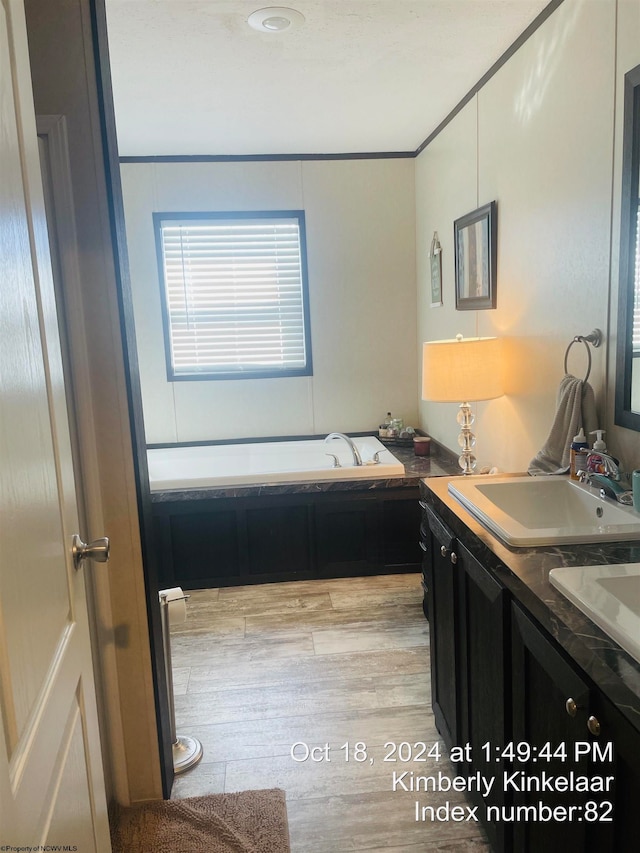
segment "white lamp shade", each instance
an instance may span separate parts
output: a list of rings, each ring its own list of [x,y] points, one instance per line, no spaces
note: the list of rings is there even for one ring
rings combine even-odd
[[[423,344],[422,398],[427,401],[442,402],[461,402],[493,399],[504,395],[503,382],[502,348],[500,339],[491,337],[485,338],[465,338],[427,342]]]

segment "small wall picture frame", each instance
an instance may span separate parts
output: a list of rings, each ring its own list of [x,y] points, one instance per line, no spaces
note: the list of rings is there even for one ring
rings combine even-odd
[[[492,309],[496,307],[497,222],[497,203],[493,201],[454,221],[456,304],[456,310],[471,310]]]
[[[429,253],[431,282],[431,307],[442,306],[442,248],[439,241],[437,232],[434,232]]]

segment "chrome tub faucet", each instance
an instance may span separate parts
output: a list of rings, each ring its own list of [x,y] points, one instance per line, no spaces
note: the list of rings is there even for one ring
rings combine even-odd
[[[348,436],[341,433],[333,432],[326,436],[325,443],[326,443],[334,439],[343,439],[350,447],[353,456],[354,466],[363,466],[363,461],[359,451],[352,439]]]

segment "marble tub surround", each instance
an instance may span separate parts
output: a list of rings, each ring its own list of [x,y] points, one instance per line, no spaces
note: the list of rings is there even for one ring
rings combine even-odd
[[[640,544],[632,542],[553,546],[530,548],[511,548],[501,542],[483,527],[448,491],[448,478],[426,480],[421,483],[422,500],[432,507],[464,545],[510,592],[556,640],[564,650],[608,697],[636,728],[640,730],[640,665],[555,588],[549,581],[549,571],[558,567],[630,563],[640,562]]]
[[[450,476],[459,472],[458,454],[451,451],[431,438],[430,456],[419,456],[415,454],[413,447],[397,447],[391,448],[393,453],[405,466],[405,479],[412,480],[411,484],[415,486],[415,479],[420,479],[424,477],[433,477]]]
[[[166,490],[151,493],[152,502],[182,501],[224,498],[313,493],[321,491],[329,492],[357,491],[409,487],[416,488],[422,478],[449,476],[459,471],[456,455],[443,446],[432,440],[431,445],[431,455],[427,457],[416,456],[412,446],[388,446],[389,451],[405,466],[405,477],[370,479],[332,480],[324,481],[225,486]]]

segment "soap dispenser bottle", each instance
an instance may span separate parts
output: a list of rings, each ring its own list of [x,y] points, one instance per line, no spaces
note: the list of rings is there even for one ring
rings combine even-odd
[[[570,477],[574,480],[578,480],[581,471],[586,471],[587,467],[587,458],[589,450],[588,443],[582,427],[579,432],[574,438],[570,446]]]
[[[607,474],[607,466],[605,461],[599,453],[610,455],[607,449],[605,442],[602,437],[606,431],[602,430],[593,430],[590,434],[596,434],[596,439],[593,444],[592,451],[589,455],[587,468],[589,472],[603,474]],[[612,458],[618,465],[618,460]]]

